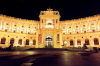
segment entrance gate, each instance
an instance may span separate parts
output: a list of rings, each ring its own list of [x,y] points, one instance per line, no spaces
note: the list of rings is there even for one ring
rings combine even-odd
[[[53,48],[52,42],[53,44],[52,40],[52,36],[50,35],[49,34],[46,38],[46,43],[45,48]]]

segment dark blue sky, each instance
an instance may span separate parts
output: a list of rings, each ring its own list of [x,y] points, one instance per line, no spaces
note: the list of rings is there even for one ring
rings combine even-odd
[[[61,16],[61,20],[66,20],[71,19],[82,18],[88,16],[97,15],[95,14],[100,14],[100,4],[99,0],[85,0],[87,1],[83,0],[79,0],[81,1],[75,0],[0,0],[1,1],[0,4],[1,2],[0,7],[0,13],[3,14],[10,16],[21,18],[35,20],[39,20],[39,19],[38,17],[41,10],[46,10],[48,8],[54,8],[52,9],[60,11]]]

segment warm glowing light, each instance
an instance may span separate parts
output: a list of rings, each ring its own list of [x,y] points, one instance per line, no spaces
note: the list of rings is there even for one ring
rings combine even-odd
[[[46,21],[46,28],[54,28],[53,24],[53,20],[49,19]]]
[[[39,16],[40,20],[40,21],[33,20],[29,20],[25,19],[17,18],[1,15],[0,16],[0,44],[1,42],[0,47],[5,48],[9,47],[9,46],[13,45],[13,47],[26,47],[31,48],[29,47],[36,48],[45,48],[46,46],[49,47],[49,45],[52,45],[53,48],[61,48],[74,47],[78,47],[79,44],[81,48],[83,45],[83,43],[87,42],[89,44],[88,47],[96,47],[100,48],[100,19],[100,15],[99,15],[83,18],[71,20],[66,20],[62,21],[60,20],[60,16],[59,11],[53,11],[53,9],[47,9],[47,11],[41,11]],[[98,41],[95,45],[94,38],[97,38]],[[76,41],[79,39],[80,40],[80,44]],[[12,37],[14,40],[15,41],[11,41]],[[16,54],[19,54],[19,52],[16,52]],[[27,52],[30,54],[33,52]],[[88,39],[88,41],[85,40]]]
[[[2,30],[2,26],[0,26],[0,30]]]

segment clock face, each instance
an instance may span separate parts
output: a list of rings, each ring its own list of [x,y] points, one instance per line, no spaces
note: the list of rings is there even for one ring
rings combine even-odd
[[[46,28],[54,28],[53,24],[53,20],[52,19],[48,19],[47,21],[46,19]]]

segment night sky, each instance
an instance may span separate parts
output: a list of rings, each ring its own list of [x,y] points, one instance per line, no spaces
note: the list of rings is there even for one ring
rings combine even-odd
[[[41,10],[46,10],[48,8],[52,8],[52,9],[60,11],[61,19],[61,20],[65,20],[74,19],[81,18],[94,15],[99,14],[100,14],[100,4],[99,0],[89,0],[91,1],[87,0],[79,0],[81,1],[73,0],[0,0],[0,13],[6,15],[15,17],[20,18],[34,20],[39,20],[39,17],[38,17]]]

